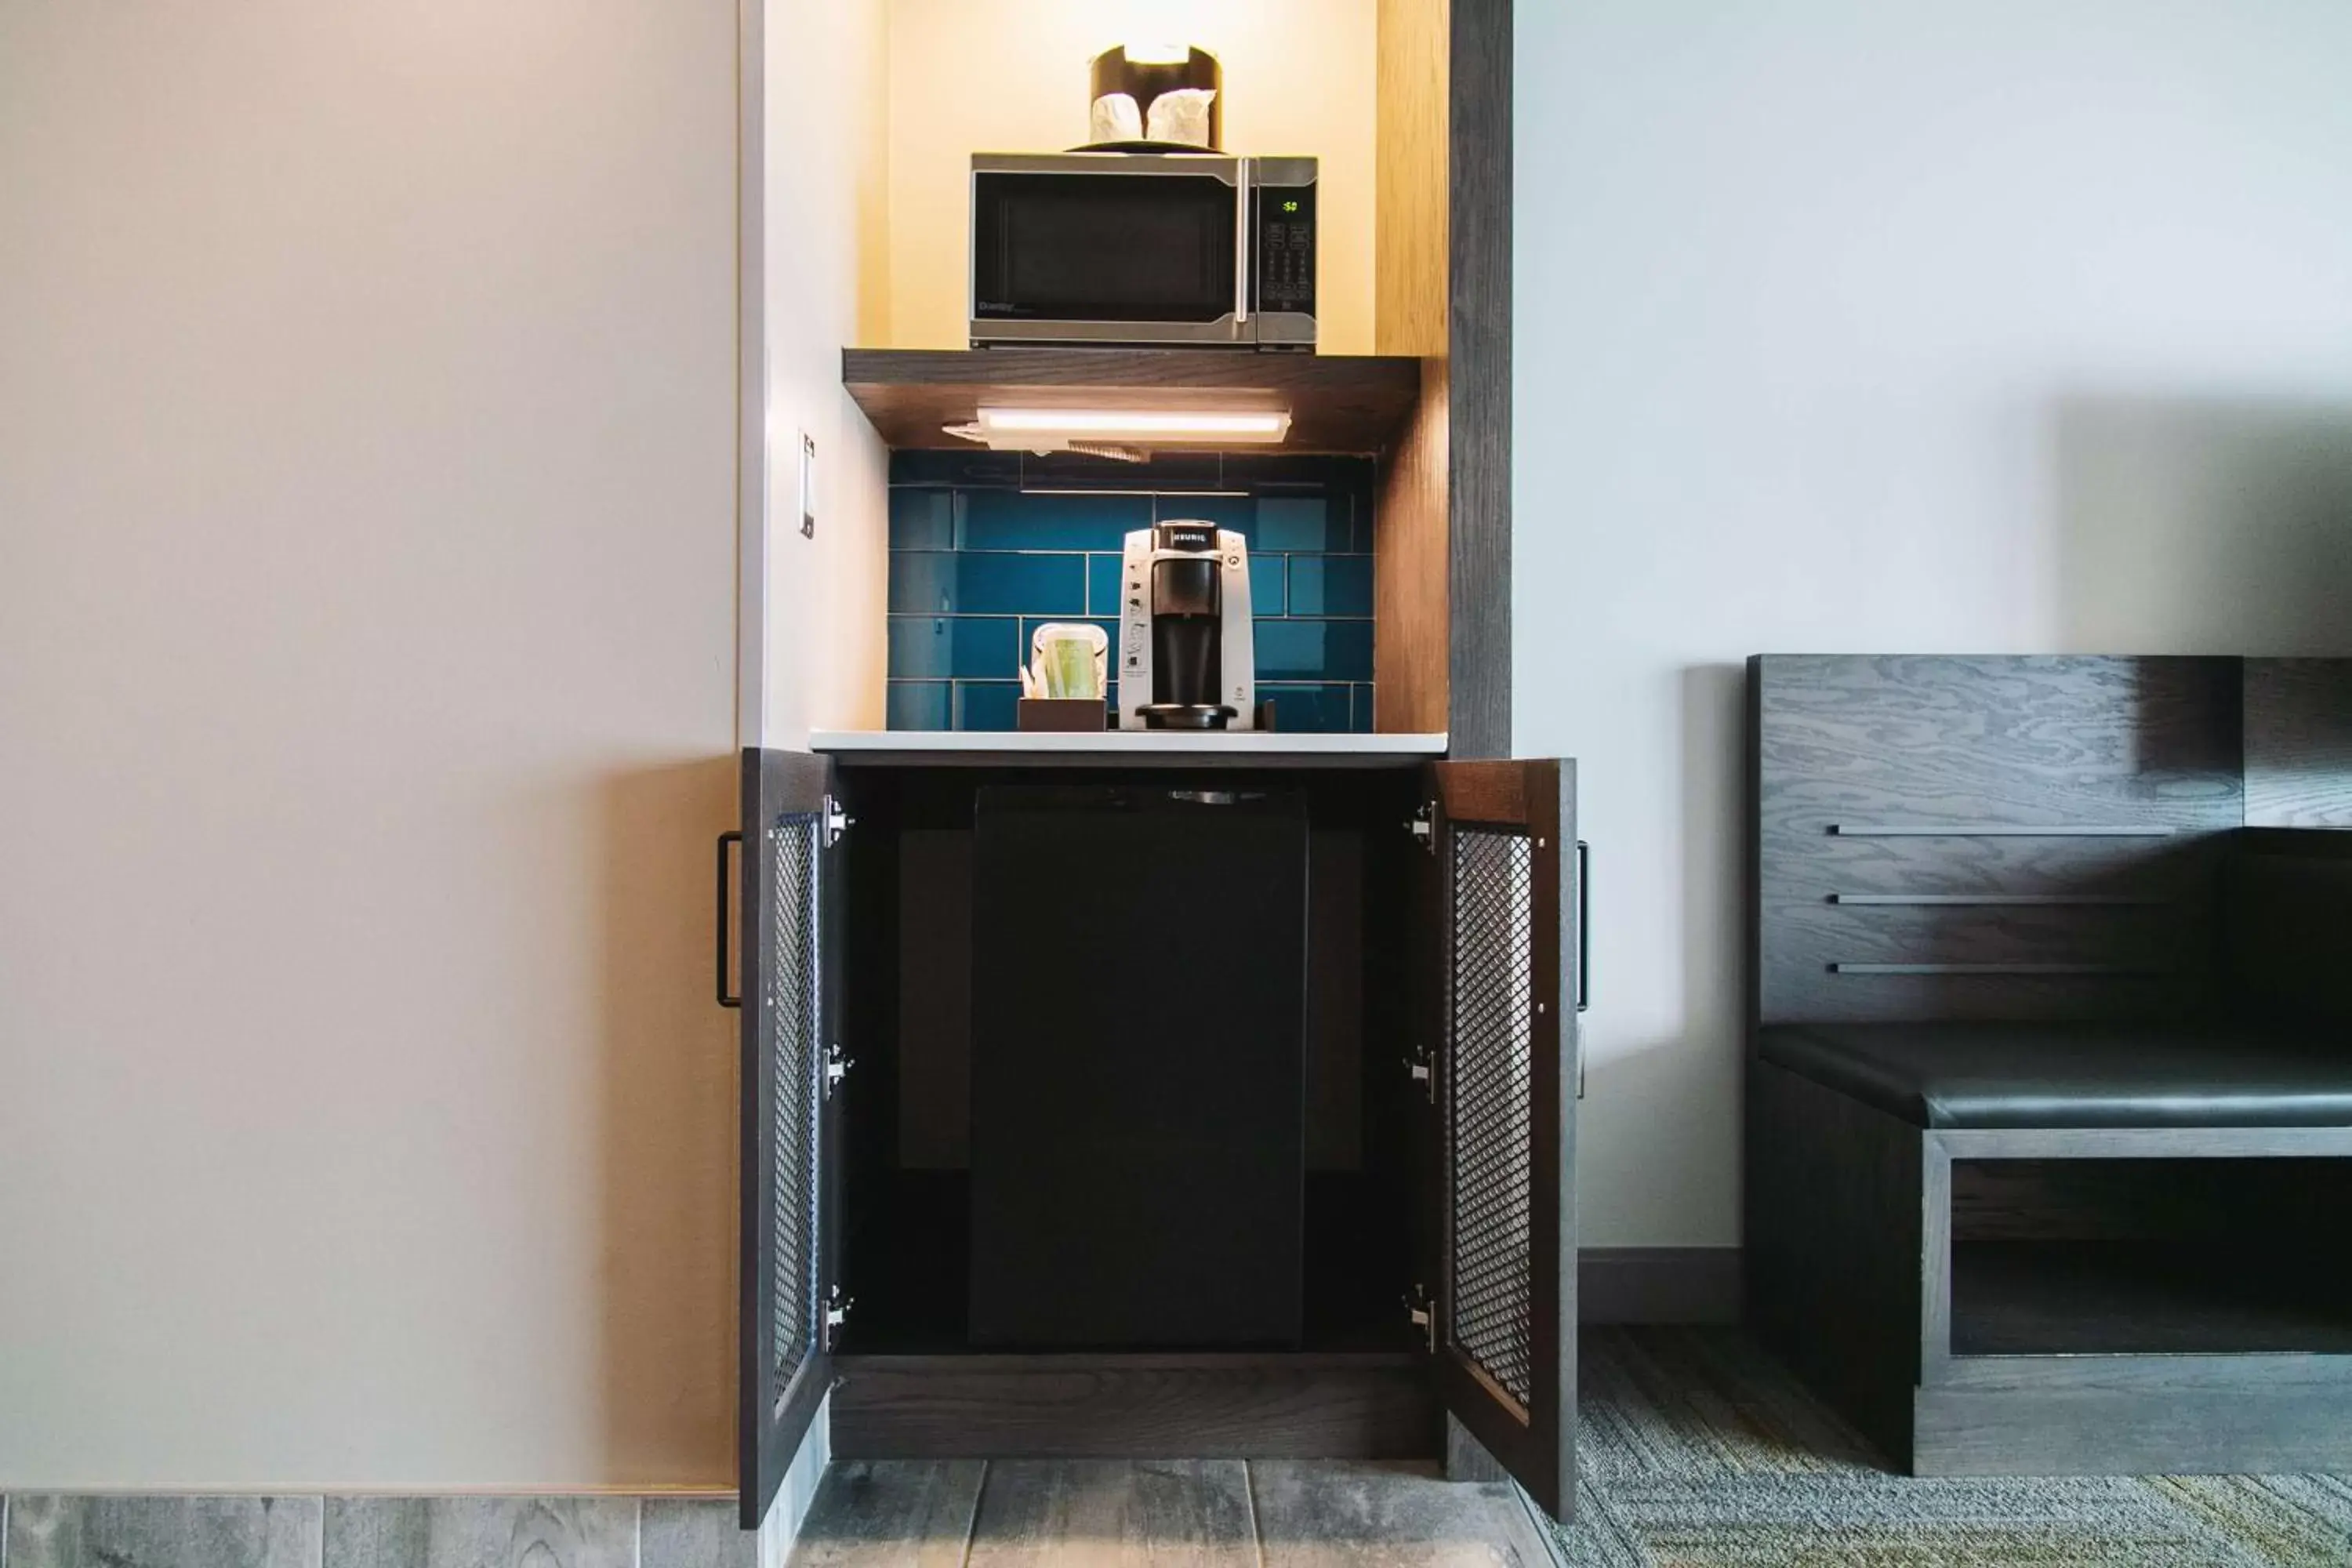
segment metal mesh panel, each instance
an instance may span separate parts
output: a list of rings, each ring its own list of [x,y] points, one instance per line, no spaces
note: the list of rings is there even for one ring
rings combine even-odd
[[[1534,850],[1524,833],[1457,826],[1453,835],[1451,948],[1448,1019],[1451,1066],[1446,1135],[1450,1213],[1451,1342],[1524,1409],[1530,1404],[1533,1380],[1531,1208],[1533,1176],[1533,938]]]
[[[820,818],[813,815],[788,815],[778,819],[771,834],[774,939],[768,1003],[772,1064],[773,1389],[781,1395],[815,1345],[817,1328],[817,1174],[822,1026],[818,880]]]

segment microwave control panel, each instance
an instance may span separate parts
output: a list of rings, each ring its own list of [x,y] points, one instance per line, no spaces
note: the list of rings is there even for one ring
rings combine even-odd
[[[1316,306],[1316,187],[1311,184],[1296,186],[1261,186],[1256,190],[1258,252],[1255,308],[1261,312],[1293,312],[1313,315]]]

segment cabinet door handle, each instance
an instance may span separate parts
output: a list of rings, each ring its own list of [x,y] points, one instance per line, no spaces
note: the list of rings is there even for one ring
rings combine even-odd
[[[1236,197],[1235,288],[1234,314],[1236,328],[1249,321],[1251,270],[1254,255],[1250,228],[1253,203],[1251,159],[1244,158],[1237,161]]]
[[[1590,984],[1591,948],[1590,898],[1590,847],[1587,841],[1580,839],[1576,844],[1578,945],[1578,965],[1576,989],[1576,1010],[1580,1013],[1589,1009],[1591,997]]]
[[[740,847],[744,836],[739,831],[730,831],[718,836],[716,860],[716,989],[718,1005],[727,1008],[740,1008],[742,1000],[739,993],[730,993],[734,972],[730,940],[729,856],[730,845]]]

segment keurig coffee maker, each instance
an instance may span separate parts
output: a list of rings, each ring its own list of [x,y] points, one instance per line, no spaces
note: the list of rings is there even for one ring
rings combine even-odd
[[[1119,728],[1209,731],[1257,728],[1253,625],[1246,547],[1241,535],[1203,521],[1169,521],[1126,535],[1122,575],[1122,621],[1118,657]]]

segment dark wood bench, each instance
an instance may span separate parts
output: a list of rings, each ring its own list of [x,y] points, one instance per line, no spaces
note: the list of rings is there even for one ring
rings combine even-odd
[[[2242,1471],[2352,1468],[2352,659],[1768,658],[1751,663],[1751,1014],[1746,1167],[1748,1312],[1754,1329],[1906,1468],[1920,1474]]]

